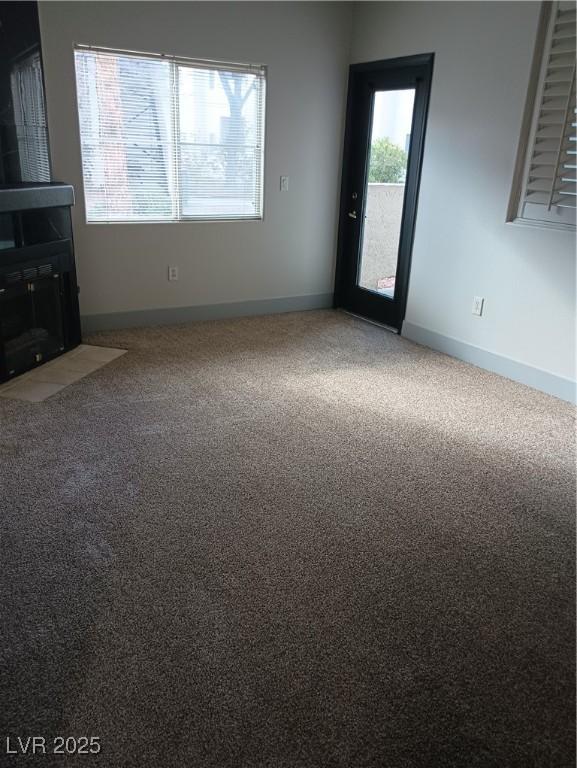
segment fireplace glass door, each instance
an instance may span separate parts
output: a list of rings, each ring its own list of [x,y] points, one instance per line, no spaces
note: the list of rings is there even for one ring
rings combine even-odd
[[[61,307],[61,280],[59,276],[51,276],[27,282],[23,281],[7,287],[0,294],[0,342],[4,348],[6,367],[9,376],[13,376],[58,354],[64,347],[63,325]]]

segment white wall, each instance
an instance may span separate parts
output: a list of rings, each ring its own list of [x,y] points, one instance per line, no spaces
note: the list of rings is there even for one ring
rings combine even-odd
[[[450,2],[412,3],[356,3],[352,47],[352,63],[430,52],[436,53],[406,321],[564,377],[575,379],[575,236],[564,232],[521,227],[505,223],[506,214],[534,44],[540,4],[536,2]],[[486,296],[485,315],[480,319],[470,314],[473,295]]]
[[[348,3],[43,2],[39,3],[51,148],[55,178],[74,184],[78,200],[74,213],[75,238],[81,295],[81,311],[83,315],[332,293],[342,141],[352,11]],[[268,67],[267,125],[265,172],[265,218],[264,222],[85,225],[72,51],[75,43],[229,61],[265,63]],[[180,282],[167,282],[167,267],[170,263],[180,266]],[[279,175],[290,175],[290,192],[279,192]]]
[[[567,233],[508,225],[505,221],[539,11],[538,2],[364,3],[344,3],[43,2],[40,9],[52,156],[56,177],[76,185],[79,201],[74,213],[82,314],[93,314],[331,293],[333,280],[346,75],[348,61],[360,62],[433,51],[436,56],[406,322],[564,377],[575,378],[575,238]],[[79,143],[76,115],[72,47],[74,42],[217,59],[262,62],[269,66],[264,222],[95,225],[84,224]],[[477,319],[470,312],[474,294],[486,297],[485,316]],[[168,263],[180,265],[180,282],[170,284],[165,277]],[[279,175],[290,175],[290,192],[279,192]]]

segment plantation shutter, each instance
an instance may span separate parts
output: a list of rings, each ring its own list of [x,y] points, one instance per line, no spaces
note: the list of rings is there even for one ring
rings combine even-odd
[[[87,220],[96,222],[133,221],[172,221],[194,219],[257,219],[262,217],[264,140],[265,69],[261,66],[228,64],[79,47],[75,49],[78,107]]]
[[[553,3],[544,53],[530,143],[523,191],[521,216],[527,219],[575,226],[576,186],[576,109],[575,82],[576,64],[575,2],[559,2]]]

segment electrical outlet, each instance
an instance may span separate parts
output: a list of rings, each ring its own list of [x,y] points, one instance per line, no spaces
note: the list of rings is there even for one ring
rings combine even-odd
[[[484,297],[475,296],[473,300],[472,313],[473,314],[478,316],[482,316],[484,307]]]
[[[168,269],[168,280],[171,281],[176,281],[179,279],[178,266],[169,266]]]
[[[287,176],[281,176],[280,179],[280,191],[288,192],[289,188],[289,177]]]

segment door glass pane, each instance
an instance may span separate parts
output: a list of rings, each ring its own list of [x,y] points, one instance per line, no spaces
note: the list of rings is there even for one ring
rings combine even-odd
[[[406,175],[415,93],[414,88],[405,90],[377,91],[374,96],[370,149],[368,181],[366,193],[365,215],[360,266],[357,279],[359,286],[392,299],[394,294]]]

